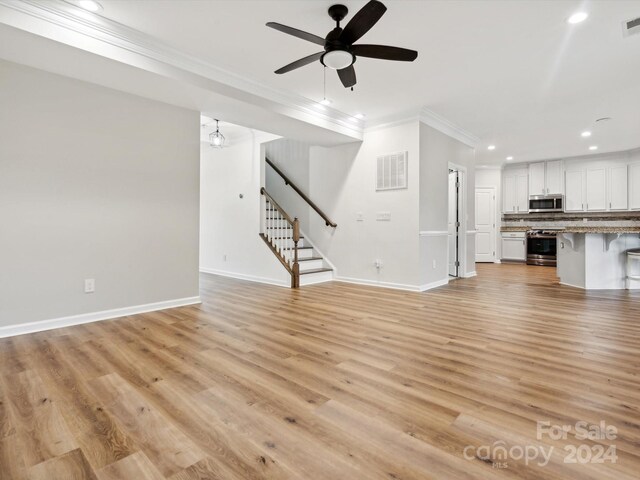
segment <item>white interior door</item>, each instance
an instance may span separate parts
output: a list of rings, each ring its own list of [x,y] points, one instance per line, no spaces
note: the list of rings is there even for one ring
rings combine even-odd
[[[457,192],[458,178],[458,172],[449,172],[448,199],[448,267],[449,275],[457,277],[458,275],[458,229],[459,225],[458,214],[458,196]]]
[[[487,187],[477,187],[475,195],[476,243],[476,262],[495,262],[495,257],[496,226],[495,222],[496,218],[495,189]]]

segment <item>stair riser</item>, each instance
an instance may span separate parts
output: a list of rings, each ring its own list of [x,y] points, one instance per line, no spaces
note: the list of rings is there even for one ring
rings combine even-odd
[[[299,248],[298,253],[298,258],[300,259],[305,258],[309,258],[314,256],[314,253],[312,249],[304,249],[300,250]],[[287,259],[291,258],[292,260],[293,256],[293,251],[285,251],[285,256]]]
[[[300,277],[300,286],[329,281],[333,279],[333,271],[328,271],[326,272],[321,272],[312,274],[302,275]]]
[[[301,272],[314,269],[322,268],[324,267],[323,260],[319,259],[321,260],[315,260],[305,261],[299,262],[300,270]]]

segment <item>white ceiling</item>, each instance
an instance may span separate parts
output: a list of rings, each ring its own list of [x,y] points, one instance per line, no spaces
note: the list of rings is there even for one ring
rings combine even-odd
[[[589,145],[598,145],[600,153],[640,147],[640,35],[623,38],[621,22],[640,16],[640,0],[573,1],[569,0],[436,0],[427,1],[383,0],[389,9],[378,24],[359,43],[390,44],[419,50],[419,57],[415,63],[399,63],[360,58],[355,65],[359,81],[353,93],[343,88],[334,72],[328,72],[327,96],[333,100],[333,107],[348,114],[365,113],[369,124],[415,114],[423,106],[481,139],[477,157],[479,165],[501,164],[509,154],[517,161],[585,155]],[[316,63],[284,75],[275,75],[272,71],[294,60],[320,50],[318,46],[265,27],[266,21],[276,21],[323,36],[334,26],[326,11],[333,1],[310,0],[101,0],[105,17],[145,33],[185,53],[268,86],[315,100],[322,99],[322,67]],[[591,14],[585,22],[573,26],[566,23],[567,17],[580,9]],[[367,2],[347,1],[351,15]],[[595,118],[613,117],[609,123],[594,125]],[[594,132],[588,141],[579,136],[585,128]],[[498,147],[492,152],[485,149],[490,143]]]

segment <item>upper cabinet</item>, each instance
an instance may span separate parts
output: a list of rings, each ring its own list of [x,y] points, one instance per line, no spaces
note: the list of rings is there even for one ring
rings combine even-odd
[[[604,211],[620,211],[629,209],[628,185],[631,183],[627,174],[627,165],[618,163],[608,166],[602,163],[593,163],[585,166],[580,164],[567,167],[565,174],[565,211],[570,212],[587,211],[591,212]],[[640,177],[637,184],[640,190]]]
[[[563,190],[562,173],[562,160],[554,160],[556,161],[539,162],[529,164],[529,180],[528,185],[529,195],[539,195],[562,194]]]
[[[538,162],[529,164],[529,191],[530,195],[545,195],[546,193],[545,166],[545,162]]]
[[[528,199],[529,195],[528,188],[528,168],[521,168],[507,169],[503,170],[503,213],[528,213]]]
[[[503,213],[528,213],[529,196],[552,195],[564,195],[564,212],[609,212],[635,210],[640,210],[640,150],[637,151],[603,155],[579,159],[569,159],[535,162],[527,164],[510,165],[503,169]]]
[[[586,200],[586,211],[603,211],[607,209],[606,196],[606,176],[607,168],[586,168],[586,190],[585,194]]]
[[[628,185],[628,169],[627,165],[621,165],[610,168],[609,181],[609,210],[615,211],[618,210],[626,210],[629,208]]]
[[[545,176],[546,182],[547,194],[561,194],[564,192],[563,185],[563,167],[562,160],[555,160],[546,162],[546,169]]]
[[[629,208],[633,210],[640,210],[640,163],[636,163],[629,165],[628,175],[629,177]]]
[[[580,211],[584,211],[585,170],[581,169],[567,169],[565,176],[565,205],[564,210],[567,212]]]

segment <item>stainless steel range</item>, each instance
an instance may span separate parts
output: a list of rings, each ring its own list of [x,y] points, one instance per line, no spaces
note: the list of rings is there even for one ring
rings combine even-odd
[[[557,231],[551,230],[531,230],[527,232],[527,258],[526,263],[530,265],[549,266],[557,266]]]

